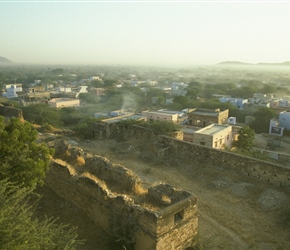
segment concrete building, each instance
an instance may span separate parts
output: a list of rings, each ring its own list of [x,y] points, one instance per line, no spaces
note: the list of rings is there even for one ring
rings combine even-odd
[[[190,126],[205,127],[212,124],[227,124],[228,114],[229,116],[229,110],[227,109],[223,111],[220,111],[220,109],[207,109],[197,108],[192,111],[188,113],[188,125]]]
[[[105,95],[105,89],[103,88],[91,88],[90,91],[90,93],[92,93],[96,95],[97,96],[101,96]]]
[[[79,94],[84,93],[88,93],[88,89],[87,91],[88,86],[79,86],[77,92],[76,91],[76,96],[74,97],[78,98]]]
[[[283,132],[284,128],[280,126],[279,121],[275,120],[277,119],[272,119],[270,120],[269,129],[269,134],[280,136],[283,136]]]
[[[71,93],[72,91],[71,87],[56,87],[55,91],[56,90],[58,92]]]
[[[229,102],[230,103],[238,108],[244,108],[247,103],[248,103],[248,99],[238,98],[222,97],[223,98],[219,98],[219,100],[222,104],[223,103]]]
[[[54,99],[53,99],[49,101],[48,100],[48,104],[52,107],[57,108],[72,107],[76,107],[80,106],[80,100],[78,99],[62,98],[56,98]]]
[[[171,111],[161,110],[163,111],[142,111],[142,115],[145,119],[147,121],[159,120],[166,121],[170,122],[177,123],[179,114],[177,113],[179,112]]]
[[[258,103],[258,107],[263,107],[270,108],[271,104],[270,101],[263,101]]]
[[[290,129],[290,110],[288,110],[286,111],[280,112],[278,120],[279,120],[280,127],[287,128],[285,129]]]
[[[18,97],[18,93],[22,92],[23,91],[22,87],[22,83],[20,84],[10,84],[5,86],[6,92],[2,93],[2,96],[11,99],[9,98],[14,98]]]
[[[191,142],[198,144],[206,146],[211,148],[222,149],[226,147],[231,149],[233,140],[232,137],[232,126],[226,125],[213,124],[201,129],[194,132],[193,137],[193,141]]]
[[[93,81],[101,81],[102,80],[100,76],[90,76],[90,80]]]
[[[6,88],[6,92],[2,93],[2,96],[11,99],[9,98],[14,98],[18,97],[17,90],[16,92],[16,87],[17,86],[13,85],[9,88]]]

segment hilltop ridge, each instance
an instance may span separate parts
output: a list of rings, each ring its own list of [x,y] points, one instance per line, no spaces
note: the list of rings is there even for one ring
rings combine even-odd
[[[253,64],[255,63],[249,63],[237,61],[224,61],[219,63],[215,64],[217,65],[221,65],[236,66],[290,66],[290,61],[286,61],[281,63],[262,63],[264,62]]]
[[[14,62],[10,60],[5,57],[1,57],[0,55],[0,63],[1,65],[8,64],[14,64]]]

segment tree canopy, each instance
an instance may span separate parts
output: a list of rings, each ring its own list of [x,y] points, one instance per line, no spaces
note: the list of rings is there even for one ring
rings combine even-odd
[[[45,144],[36,144],[37,132],[29,122],[22,122],[17,118],[13,118],[7,123],[4,122],[4,118],[0,116],[0,155],[1,159],[0,164],[0,179],[7,179],[21,186],[34,187],[39,183],[41,184],[49,167],[50,157],[51,152]]]
[[[0,245],[2,250],[35,250],[46,249],[65,250],[63,249],[73,250],[82,242],[76,239],[77,237],[76,228],[71,228],[67,225],[57,224],[56,220],[50,219],[38,220],[40,219],[33,219],[33,207],[28,204],[28,199],[32,190],[31,188],[20,188],[5,180],[0,180]]]
[[[268,133],[269,129],[270,120],[276,117],[275,111],[272,109],[264,107],[263,107],[259,109],[252,115],[256,118],[255,119],[250,125],[251,128],[255,130],[256,133]]]
[[[232,144],[242,151],[246,152],[251,150],[253,148],[254,142],[255,134],[254,130],[247,126],[245,126],[240,129],[238,133],[238,140],[233,143],[235,144]]]

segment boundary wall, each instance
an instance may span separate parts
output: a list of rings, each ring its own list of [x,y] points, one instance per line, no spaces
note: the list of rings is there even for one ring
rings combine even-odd
[[[173,155],[176,158],[190,159],[197,163],[204,163],[224,169],[230,169],[252,178],[266,181],[277,186],[290,186],[290,168],[282,165],[269,162],[225,151],[210,148],[175,139],[167,136],[162,135],[158,137],[159,141],[155,143],[155,151],[162,157],[169,157]]]
[[[45,183],[55,191],[61,197],[75,204],[76,207],[85,212],[92,221],[99,225],[117,240],[124,243],[127,249],[154,250],[186,249],[194,244],[198,229],[197,202],[197,198],[192,194],[183,190],[178,189],[166,184],[161,184],[149,187],[147,190],[140,191],[140,186],[141,180],[131,171],[119,164],[114,164],[105,158],[98,156],[88,156],[81,150],[75,147],[72,147],[62,142],[61,145],[54,145],[58,159],[52,160],[51,166],[46,178]],[[79,160],[80,157],[84,158],[82,166],[73,166],[68,163],[69,161],[72,165],[75,160]]]
[[[0,103],[0,115],[6,117],[10,118],[12,117],[16,117],[21,119],[23,118],[22,111],[21,109],[16,108],[9,106],[2,106]]]
[[[174,138],[176,134],[171,137],[163,135],[157,135],[146,128],[134,125],[128,126],[119,126],[118,129],[122,133],[124,138],[132,138],[152,142],[154,145],[154,149],[159,157],[172,157],[182,159],[190,159],[198,164],[202,163],[206,163],[212,166],[216,166],[220,168],[233,170],[237,172],[255,179],[258,179],[266,181],[277,186],[290,186],[290,167],[283,165],[257,159],[258,158],[249,157],[226,151],[209,148],[201,145],[195,144]],[[115,124],[113,125],[116,127],[119,125]]]

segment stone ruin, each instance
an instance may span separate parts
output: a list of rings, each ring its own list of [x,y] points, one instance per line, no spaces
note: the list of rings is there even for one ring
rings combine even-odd
[[[191,247],[195,244],[198,227],[197,204],[197,197],[189,192],[175,188],[167,184],[160,184],[152,186],[148,188],[143,188],[141,179],[130,170],[119,164],[114,164],[106,158],[85,153],[82,149],[70,145],[65,141],[61,140],[50,143],[56,150],[55,159],[52,160],[51,167],[46,179],[46,184],[52,188],[58,195],[69,201],[74,203],[77,207],[86,213],[95,223],[99,225],[105,230],[118,242],[128,249],[154,250],[185,249]]]

